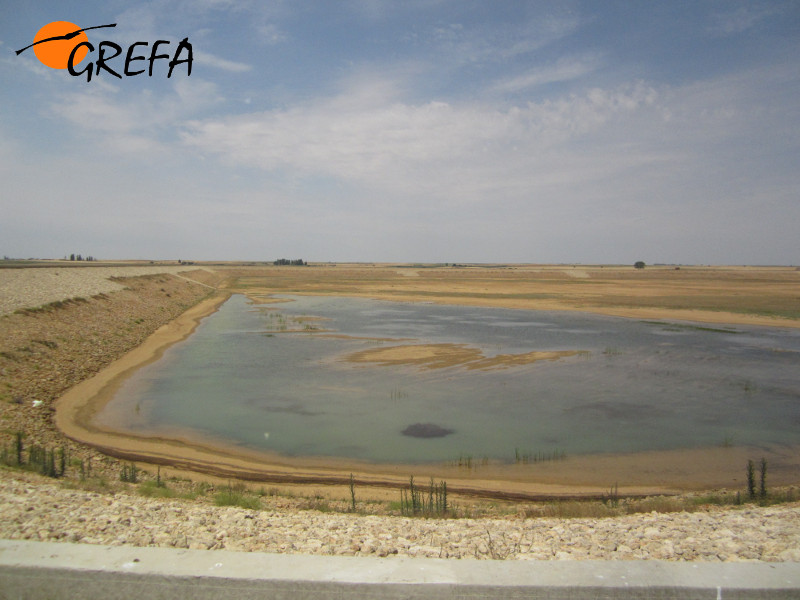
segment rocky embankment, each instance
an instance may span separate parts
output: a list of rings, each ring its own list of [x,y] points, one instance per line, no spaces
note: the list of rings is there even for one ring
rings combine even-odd
[[[264,497],[260,511],[187,500],[146,498],[128,493],[104,494],[65,488],[22,472],[7,472],[0,478],[1,538],[104,544],[332,555],[356,555],[531,560],[590,559],[659,559],[677,561],[800,561],[800,508],[797,504],[768,507],[745,506],[734,510],[710,509],[702,512],[661,514],[651,513],[600,519],[509,518],[428,520],[402,517],[325,513],[312,510],[287,510],[279,506],[280,498]]]
[[[53,424],[54,402],[72,386],[92,376],[109,364],[140,344],[159,327],[170,321],[213,291],[209,286],[222,278],[207,271],[182,269],[180,274],[167,272],[152,273],[152,268],[123,267],[119,268],[88,267],[55,269],[0,269],[0,308],[17,307],[0,317],[0,446],[7,447],[18,431],[24,433],[26,446],[65,447],[73,457],[99,457],[96,452],[65,439]]]
[[[190,267],[180,266],[146,266],[112,267],[56,267],[0,269],[0,315],[10,314],[16,310],[40,306],[77,297],[89,298],[101,294],[107,294],[123,290],[126,286],[116,278],[128,278],[149,275],[173,274],[182,278]],[[203,282],[211,273],[194,270],[191,278]]]

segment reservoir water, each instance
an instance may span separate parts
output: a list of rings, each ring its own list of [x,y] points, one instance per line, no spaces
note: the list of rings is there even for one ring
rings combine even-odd
[[[291,296],[281,304],[259,305],[235,294],[214,314],[204,319],[190,338],[169,348],[160,360],[136,371],[97,417],[98,424],[141,435],[188,435],[291,456],[339,457],[379,462],[432,462],[456,460],[461,456],[513,461],[516,454],[625,452],[732,445],[768,446],[800,443],[800,331],[791,329],[643,321],[572,312],[550,312],[391,302],[357,298]],[[581,351],[574,356],[499,369],[473,371],[460,365],[430,370],[411,365],[388,366],[348,362],[347,355],[367,349],[410,344],[464,344],[489,356],[545,351]],[[435,425],[440,437],[415,437],[402,433],[414,424]]]

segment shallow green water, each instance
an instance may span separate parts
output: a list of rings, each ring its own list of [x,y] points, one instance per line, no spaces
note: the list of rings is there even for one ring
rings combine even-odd
[[[98,418],[100,423],[139,433],[168,434],[178,429],[292,456],[334,456],[376,461],[409,462],[455,460],[461,456],[513,460],[517,450],[522,454],[620,452],[733,444],[764,445],[800,443],[800,334],[795,330],[647,322],[585,314],[398,303],[352,298],[293,297],[295,301],[266,307],[253,306],[242,296],[235,296],[204,321],[189,339],[170,348],[161,360],[136,372]],[[327,338],[313,333],[263,333],[268,330],[309,326],[361,337],[415,338],[412,343],[467,343],[489,355],[547,350],[585,350],[589,354],[495,371],[470,371],[457,367],[437,370],[352,364],[341,360],[346,354],[378,346],[378,341]],[[401,434],[414,423],[433,423],[453,433],[442,437],[421,439]],[[330,320],[294,323],[292,316],[321,316]]]

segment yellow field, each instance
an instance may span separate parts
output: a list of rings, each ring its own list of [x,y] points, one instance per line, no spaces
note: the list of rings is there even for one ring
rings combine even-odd
[[[668,318],[717,323],[735,323],[800,327],[800,270],[790,267],[651,267],[636,270],[632,267],[584,267],[513,265],[509,266],[421,267],[402,265],[337,265],[323,266],[231,269],[230,289],[254,294],[283,293],[373,297],[383,299],[545,310],[576,310],[638,318]]]

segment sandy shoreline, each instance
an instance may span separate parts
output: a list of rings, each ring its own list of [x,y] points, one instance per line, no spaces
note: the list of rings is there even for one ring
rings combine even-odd
[[[360,296],[378,300],[398,302],[426,303],[461,306],[471,306],[493,308],[502,308],[537,311],[579,312],[632,319],[664,321],[681,321],[699,324],[757,326],[795,329],[800,328],[800,320],[735,312],[692,309],[651,308],[643,307],[611,307],[581,306],[558,301],[536,300],[521,300],[497,298],[441,298],[410,294],[400,298],[392,294],[376,293],[326,293],[291,292],[297,295],[326,295],[344,297]]]
[[[562,460],[531,465],[490,464],[465,468],[443,465],[375,464],[342,459],[314,458],[293,459],[274,454],[258,453],[229,444],[177,435],[173,438],[139,437],[102,428],[92,422],[92,417],[111,399],[123,380],[137,369],[158,359],[167,347],[189,336],[202,319],[216,311],[230,294],[220,293],[198,304],[155,332],[142,344],[93,377],[70,389],[56,404],[55,423],[67,437],[94,447],[106,454],[125,460],[139,461],[214,477],[273,483],[344,486],[353,472],[360,486],[372,487],[380,497],[379,490],[406,486],[409,477],[445,479],[454,494],[533,501],[548,498],[602,497],[615,482],[624,495],[672,494],[685,491],[721,488],[742,488],[745,461],[763,456],[769,460],[771,482],[776,485],[795,483],[795,474],[800,467],[800,453],[797,448],[758,449],[739,447],[646,452],[634,454],[574,456]],[[410,356],[401,351],[399,360],[414,360],[413,350]]]

